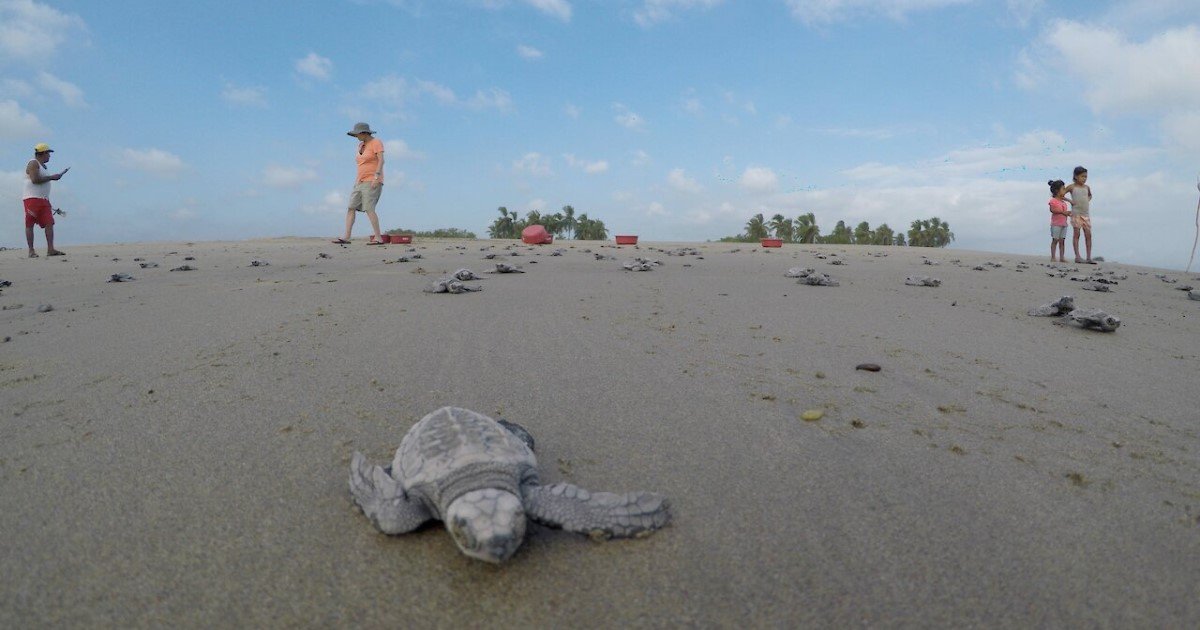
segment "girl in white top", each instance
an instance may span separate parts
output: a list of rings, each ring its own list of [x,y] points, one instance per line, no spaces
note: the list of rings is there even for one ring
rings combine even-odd
[[[1078,165],[1073,171],[1073,182],[1065,188],[1071,197],[1072,212],[1071,221],[1073,229],[1073,235],[1072,239],[1076,264],[1095,264],[1092,259],[1092,234],[1090,218],[1090,202],[1092,198],[1092,191],[1086,183],[1088,176],[1087,169]],[[1085,238],[1086,251],[1087,259],[1083,259],[1080,255],[1079,242],[1081,231]]]

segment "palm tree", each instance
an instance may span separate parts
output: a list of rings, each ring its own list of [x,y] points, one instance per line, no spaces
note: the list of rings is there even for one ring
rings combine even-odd
[[[785,242],[793,242],[794,230],[792,221],[781,214],[775,214],[771,220],[769,226],[776,238],[781,239]]]
[[[569,235],[568,238],[574,239],[576,227],[575,210],[571,205],[566,205],[562,207],[563,220],[562,225]]]
[[[608,237],[608,233],[603,221],[590,219],[585,212],[578,216],[575,235],[577,240],[606,240]]]
[[[895,235],[893,230],[885,223],[881,223],[874,231],[874,234],[871,242],[875,245],[893,245]]]
[[[873,239],[873,234],[867,221],[863,221],[855,227],[853,234],[853,239],[855,244],[870,244]]]
[[[929,234],[929,226],[927,220],[914,220],[911,224],[908,234],[908,241],[910,246],[919,247],[928,246]]]
[[[947,247],[954,239],[954,234],[950,231],[948,222],[942,221],[938,217],[934,217],[929,221],[931,233],[931,246],[938,247]]]
[[[907,246],[905,238],[905,234],[902,232],[895,233],[893,244],[896,246]]]
[[[794,234],[798,242],[811,244],[816,243],[819,237],[819,228],[816,223],[815,216],[810,212],[799,216],[794,221]]]
[[[852,242],[853,234],[851,230],[846,226],[844,221],[839,220],[830,234],[825,238],[823,242],[833,244],[849,244]]]
[[[746,226],[746,235],[749,241],[757,241],[768,236],[768,232],[763,213],[758,213],[749,220]]]
[[[542,216],[541,224],[546,228],[549,233],[555,236],[560,236],[563,229],[562,224],[563,218],[560,213],[554,213],[556,214]]]
[[[514,220],[516,216],[515,211],[511,217],[506,207],[502,207],[497,208],[502,217],[495,219],[488,229],[489,237],[496,239],[501,239],[514,238]]]
[[[908,232],[908,242],[910,246],[937,247],[947,247],[954,239],[954,235],[949,228],[949,224],[936,217],[926,220],[919,220],[913,221]]]

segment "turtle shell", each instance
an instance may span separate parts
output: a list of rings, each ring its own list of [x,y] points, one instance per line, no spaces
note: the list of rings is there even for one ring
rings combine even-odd
[[[522,497],[520,489],[522,484],[537,483],[537,461],[533,453],[522,440],[491,418],[477,412],[457,407],[443,407],[427,415],[409,430],[396,453],[393,467],[407,492],[423,498],[430,509],[440,517],[456,498],[474,489],[498,488]]]

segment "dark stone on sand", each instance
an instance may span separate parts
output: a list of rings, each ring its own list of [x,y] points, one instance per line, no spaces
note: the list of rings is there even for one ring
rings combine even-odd
[[[855,369],[858,370],[873,372],[877,372],[881,371],[881,366],[877,364],[871,363],[862,363],[857,365]]]
[[[182,266],[175,268],[169,270],[173,272],[180,271],[193,271],[197,269],[189,265],[182,265]]]
[[[136,279],[127,274],[118,273],[116,274],[112,274],[107,282],[111,283],[130,282]]]
[[[53,306],[49,304],[42,304],[37,307],[37,312],[42,313],[49,312],[54,310]]]

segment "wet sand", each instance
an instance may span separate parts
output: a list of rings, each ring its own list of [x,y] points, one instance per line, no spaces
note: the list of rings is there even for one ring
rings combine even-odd
[[[319,239],[289,238],[238,242],[128,244],[72,247],[65,258],[26,260],[22,249],[0,253],[0,339],[0,482],[0,627],[145,627],[532,626],[1182,627],[1200,622],[1200,405],[1200,305],[1176,287],[1200,282],[1195,275],[1114,264],[1049,266],[1042,258],[955,250],[795,245],[769,250],[750,245],[657,243],[634,248],[572,241],[506,250],[507,241],[419,241],[412,246],[340,247]],[[602,543],[535,526],[514,559],[499,568],[465,558],[438,524],[403,537],[380,536],[350,502],[346,481],[350,452],[388,460],[407,428],[428,412],[448,403],[506,417],[527,427],[537,439],[543,482],[566,480],[594,490],[654,490],[672,498],[675,522],[648,539]],[[1064,294],[1123,318],[1115,334],[1083,330],[1025,313]],[[498,261],[523,266],[527,274],[487,275],[480,293],[426,295],[422,286],[461,267],[485,272]],[[830,273],[841,287],[801,286],[783,273],[796,266]],[[1111,293],[1085,292],[1072,277],[1111,272]],[[650,272],[625,272],[620,264],[637,255],[665,263]],[[912,273],[939,277],[940,288],[905,286]],[[700,255],[666,256],[679,247],[695,247]],[[132,275],[132,282],[106,283],[116,272]],[[879,373],[854,369],[864,361],[881,365]],[[799,416],[817,408],[824,416],[810,423]]]

